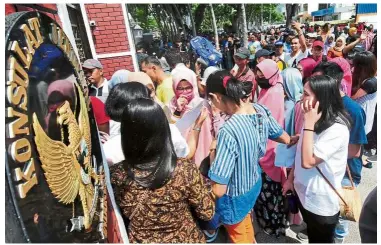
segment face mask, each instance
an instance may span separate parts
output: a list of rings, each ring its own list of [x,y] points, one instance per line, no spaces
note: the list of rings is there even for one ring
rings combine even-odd
[[[277,70],[270,78],[266,79],[265,77],[261,78],[256,78],[256,80],[261,89],[267,89],[271,87],[270,82],[269,84],[269,80],[275,76],[277,74],[278,74],[279,69],[277,69]]]
[[[262,89],[267,89],[271,87],[270,82],[269,84],[269,79],[263,78],[257,78],[256,80],[258,84],[258,86]]]

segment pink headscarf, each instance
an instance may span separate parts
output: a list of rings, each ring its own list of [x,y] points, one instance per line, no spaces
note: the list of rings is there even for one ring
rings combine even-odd
[[[199,95],[198,90],[197,82],[194,78],[192,71],[190,70],[183,69],[181,73],[180,72],[173,74],[172,78],[173,82],[173,88],[175,95],[171,100],[169,106],[172,113],[176,110],[176,106],[177,100],[181,95],[185,96],[188,100],[188,104],[185,108],[185,112],[189,111],[199,104],[202,100]],[[176,89],[179,84],[179,83],[184,80],[188,81],[191,84],[193,88],[192,92],[185,94],[181,94]]]
[[[341,57],[337,57],[335,58],[330,60],[330,62],[333,62],[340,66],[343,71],[344,72],[342,81],[341,82],[341,88],[344,93],[348,96],[350,97],[351,96],[352,82],[352,74],[350,65],[347,60]]]
[[[176,109],[176,102],[179,97],[185,94],[180,94],[176,89],[179,83],[184,80],[188,81],[193,87],[193,91],[185,95],[188,97],[189,101],[188,105],[185,107],[185,111],[182,113],[182,117],[188,112],[199,105],[200,103],[204,103],[204,99],[200,98],[198,91],[197,82],[194,78],[194,74],[191,70],[183,69],[183,70],[172,75],[173,83],[173,88],[175,95],[170,102],[169,106],[173,115]],[[194,160],[197,166],[200,166],[202,160],[206,158],[209,154],[210,146],[213,140],[214,133],[213,129],[212,116],[212,112],[210,111],[208,116],[202,125],[199,137],[198,144],[194,158]],[[187,140],[189,138],[193,128],[193,124],[182,136]]]
[[[304,80],[312,75],[312,72],[314,68],[315,68],[318,63],[312,58],[308,57],[300,60],[298,64],[300,64],[303,68],[303,80]]]
[[[269,84],[273,86],[268,89],[262,89],[258,97],[258,103],[267,107],[270,111],[272,115],[279,124],[284,128],[284,97],[283,80],[278,67],[277,63],[270,59],[266,59],[257,65],[257,67],[269,81]],[[284,182],[286,178],[286,168],[275,167],[274,163],[275,159],[275,150],[278,144],[274,141],[268,140],[267,144],[266,153],[260,160],[260,164],[262,168],[265,172],[273,181],[280,182]]]

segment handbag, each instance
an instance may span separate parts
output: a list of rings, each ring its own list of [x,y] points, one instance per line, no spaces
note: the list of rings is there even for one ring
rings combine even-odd
[[[340,215],[344,219],[356,222],[360,221],[359,220],[362,208],[362,204],[361,200],[360,195],[357,189],[354,185],[348,165],[347,164],[346,169],[352,186],[348,186],[342,187],[341,195],[324,175],[318,166],[316,168],[328,184],[334,191],[338,196],[340,199]]]

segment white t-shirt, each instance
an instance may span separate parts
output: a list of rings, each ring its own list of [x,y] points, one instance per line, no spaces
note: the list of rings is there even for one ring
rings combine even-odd
[[[117,122],[110,119],[109,126],[110,130],[109,128],[110,134],[109,132],[110,138],[111,138],[119,134],[120,134],[120,122]]]
[[[105,155],[107,161],[109,165],[112,165],[120,162],[124,160],[125,160],[125,158],[122,150],[121,141],[121,133],[109,138],[108,141],[103,144],[103,148]],[[189,148],[186,141],[181,134],[175,124],[170,124],[171,136],[177,157],[186,157],[189,153]]]
[[[305,209],[315,214],[323,216],[332,216],[338,213],[340,209],[339,202],[339,198],[315,167],[308,169],[304,169],[301,165],[301,153],[302,141],[303,140],[299,140],[295,160],[295,169],[294,188],[297,193],[301,203]],[[348,153],[349,135],[349,129],[343,124],[336,123],[318,135],[314,132],[314,142],[313,151],[315,156],[320,158],[324,161],[318,165],[321,171],[334,187],[339,191],[341,190],[341,183],[345,173]],[[303,130],[300,137],[302,139],[303,137]]]
[[[291,53],[287,53],[284,58],[284,61],[287,65],[287,67],[292,67],[293,64],[296,58],[296,65],[302,59],[307,57],[308,55],[308,50],[306,49],[304,53],[300,50],[298,52],[294,57],[291,57]]]

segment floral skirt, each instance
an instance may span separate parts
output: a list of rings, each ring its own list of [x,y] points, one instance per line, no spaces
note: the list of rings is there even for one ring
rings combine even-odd
[[[254,208],[257,219],[259,225],[264,231],[266,233],[270,235],[275,235],[278,237],[281,235],[285,235],[285,229],[287,221],[287,214],[285,214],[284,205],[284,197],[282,194],[282,187],[281,183],[273,181],[271,179],[267,174],[263,172],[262,175],[262,187],[261,192],[257,200]]]

